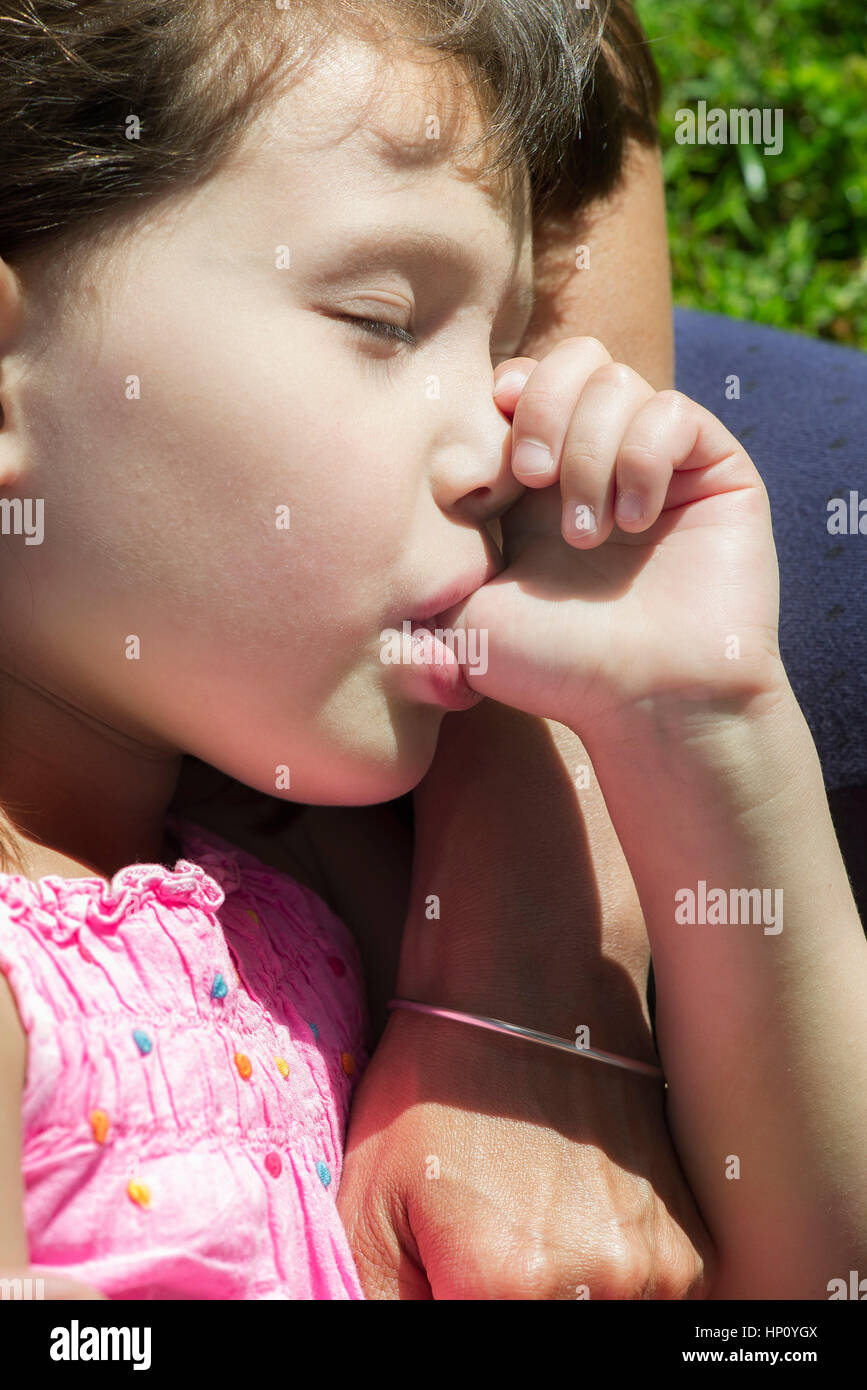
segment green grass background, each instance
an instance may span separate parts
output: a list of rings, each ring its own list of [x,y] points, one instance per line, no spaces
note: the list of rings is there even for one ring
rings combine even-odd
[[[676,303],[821,336],[867,349],[867,0],[635,0],[663,81],[661,132]],[[765,157],[761,145],[677,145],[674,139],[676,110],[686,107],[696,110],[700,98],[710,107],[783,108],[783,152]]]

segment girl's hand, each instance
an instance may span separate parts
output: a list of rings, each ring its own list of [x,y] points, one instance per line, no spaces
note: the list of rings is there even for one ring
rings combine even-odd
[[[616,362],[595,338],[568,338],[539,362],[523,357],[499,365],[494,394],[503,413],[512,418],[512,469],[528,490],[501,520],[507,568],[448,614],[443,624],[488,632],[487,671],[465,666],[469,685],[495,700],[576,727],[642,703],[742,699],[776,686],[782,677],[777,638],[778,578],[767,495],[755,466],[730,432],[710,412],[676,391],[655,392],[633,369]],[[527,471],[544,459],[546,446],[551,460],[542,472]]]
[[[710,1244],[668,1137],[663,1111],[662,1088],[646,1078],[441,1019],[400,1012],[393,1015],[354,1096],[338,1205],[368,1299],[567,1300],[697,1299],[705,1296]]]

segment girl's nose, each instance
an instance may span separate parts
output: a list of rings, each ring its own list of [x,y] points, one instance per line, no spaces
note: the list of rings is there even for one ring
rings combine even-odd
[[[498,519],[526,490],[514,476],[511,466],[511,425],[494,400],[492,378],[487,385],[487,400],[468,408],[450,428],[450,436],[439,438],[432,471],[432,489],[435,499],[443,511],[460,511],[464,517],[479,524],[487,524]]]

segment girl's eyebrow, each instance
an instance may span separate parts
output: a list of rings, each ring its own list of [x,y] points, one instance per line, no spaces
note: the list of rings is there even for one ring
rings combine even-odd
[[[462,280],[465,288],[483,277],[485,270],[484,258],[476,249],[444,233],[437,233],[410,226],[374,228],[356,236],[338,234],[335,239],[340,248],[341,270],[329,266],[322,277],[330,282],[346,275],[346,266],[353,272],[379,268],[395,263],[414,264],[418,270],[434,263],[449,269]],[[503,288],[502,301],[510,299],[518,311],[531,315],[536,303],[536,292],[532,281],[520,285],[512,275]]]

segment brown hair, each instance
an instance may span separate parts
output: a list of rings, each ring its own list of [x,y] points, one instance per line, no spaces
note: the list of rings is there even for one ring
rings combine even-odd
[[[144,199],[207,178],[278,83],[304,68],[332,33],[347,31],[386,48],[403,39],[426,47],[465,71],[486,117],[485,132],[472,148],[489,143],[496,157],[483,168],[489,173],[526,161],[536,214],[567,212],[611,192],[622,176],[627,139],[654,144],[660,96],[658,73],[629,0],[518,0],[198,0],[7,0],[0,12],[0,256],[13,263],[57,240],[64,245],[63,274],[72,264],[71,253],[92,243],[115,214]],[[10,826],[0,812],[0,865],[14,861]],[[138,118],[140,138],[127,138],[130,117]]]
[[[600,0],[585,9],[575,0],[212,0],[7,0],[0,13],[0,256],[11,259],[49,238],[78,231],[85,240],[101,216],[172,187],[206,178],[277,82],[308,64],[331,33],[348,30],[378,44],[406,37],[463,65],[491,118],[485,136],[499,152],[489,171],[527,159],[536,208],[572,206],[609,192],[621,176],[625,139],[655,140],[660,85],[651,54],[629,0]],[[131,116],[140,121],[140,138],[127,138]]]

